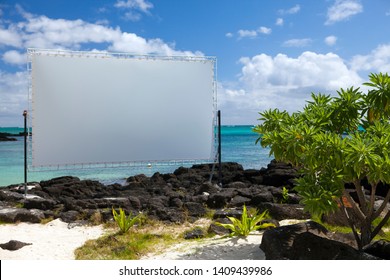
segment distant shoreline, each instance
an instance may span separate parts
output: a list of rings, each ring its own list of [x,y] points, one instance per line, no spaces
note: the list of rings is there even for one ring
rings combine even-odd
[[[9,133],[4,133],[0,132],[0,142],[11,141],[16,141],[18,140],[15,138],[13,137],[22,136],[24,135],[17,135]]]

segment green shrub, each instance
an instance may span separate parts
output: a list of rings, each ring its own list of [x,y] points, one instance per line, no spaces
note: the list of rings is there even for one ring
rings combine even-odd
[[[138,215],[134,217],[132,217],[131,213],[127,216],[122,208],[119,209],[119,213],[113,208],[112,207],[112,212],[114,219],[116,222],[120,230],[120,233],[123,234],[127,232],[132,226],[141,220],[140,215]]]
[[[283,187],[282,190],[282,197],[281,201],[282,205],[284,203],[288,203],[289,199],[289,190],[285,187]]]
[[[232,217],[227,217],[233,224],[224,224],[217,222],[216,225],[221,226],[225,228],[230,230],[231,232],[230,236],[248,236],[251,232],[259,229],[266,228],[271,226],[275,227],[275,225],[270,223],[260,224],[259,223],[268,217],[268,211],[264,211],[260,215],[257,210],[253,215],[249,215],[246,206],[244,205],[242,214],[240,219]]]

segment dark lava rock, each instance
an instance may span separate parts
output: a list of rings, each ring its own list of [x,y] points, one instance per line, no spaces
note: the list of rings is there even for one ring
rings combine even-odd
[[[272,160],[265,170],[263,174],[262,173],[263,179],[262,184],[272,186],[280,187],[285,186],[289,188],[294,187],[294,179],[299,177],[298,171],[289,164],[281,162],[277,162],[276,160]]]
[[[296,236],[292,245],[290,259],[295,260],[371,260],[380,259],[373,256],[363,252],[360,252],[347,244],[321,237],[312,233],[308,232],[304,232]]]
[[[205,234],[202,229],[198,228],[195,229],[189,232],[186,232],[184,235],[184,239],[195,239],[204,238],[205,236]]]
[[[80,217],[80,213],[78,211],[70,210],[71,211],[63,212],[60,215],[60,219],[64,222],[69,223],[77,221]]]
[[[227,229],[222,226],[216,225],[215,223],[211,223],[208,230],[208,233],[213,234],[220,235],[222,236],[230,234],[230,230]],[[216,222],[219,222],[224,224],[231,223],[228,219],[217,219]]]
[[[300,205],[296,205],[294,212],[287,206],[276,207],[271,205],[281,193],[281,188],[277,186],[264,186],[264,176],[277,180],[278,173],[273,170],[284,170],[280,180],[285,181],[288,169],[291,173],[295,172],[291,166],[273,162],[269,165],[268,169],[255,170],[255,169],[244,170],[241,164],[231,162],[225,162],[221,164],[222,174],[222,186],[218,185],[218,163],[214,167],[214,172],[211,182],[210,177],[214,164],[200,164],[189,167],[180,167],[172,173],[164,174],[156,173],[149,177],[142,174],[129,177],[124,185],[117,184],[105,185],[93,180],[84,180],[71,176],[64,176],[34,183],[35,187],[27,192],[32,196],[25,200],[23,190],[16,185],[7,187],[0,190],[0,218],[7,222],[22,221],[32,221],[39,222],[39,218],[56,218],[60,217],[67,221],[73,221],[77,219],[88,219],[92,213],[99,212],[105,220],[112,218],[111,208],[123,208],[127,213],[145,211],[150,217],[169,222],[184,222],[187,218],[194,219],[206,215],[208,211],[207,207],[213,209],[220,209],[226,207],[242,208],[243,204],[249,207],[260,207],[264,204],[269,203],[270,212],[275,214],[275,218],[303,218],[295,212]],[[11,210],[7,208],[15,208],[23,205],[24,209]],[[293,217],[285,212],[295,213]]]
[[[32,245],[32,243],[27,243],[15,240],[10,240],[9,242],[0,244],[0,248],[4,249],[2,250],[6,250],[13,251],[18,250],[28,245]]]
[[[364,248],[364,252],[369,253],[367,254],[373,255],[379,258],[387,260],[390,260],[390,242],[385,240],[378,240],[373,243],[368,245]]]
[[[185,209],[187,209],[188,213],[189,216],[196,217],[203,217],[207,214],[207,210],[203,204],[194,202],[188,202],[184,204]]]
[[[308,219],[310,218],[310,214],[308,212],[304,211],[303,206],[296,204],[288,204],[266,203],[262,203],[258,205],[258,207],[261,212],[267,210],[268,210],[269,214],[272,218],[277,220],[292,219],[296,219],[301,220]]]
[[[44,213],[40,210],[36,209],[32,209],[30,210],[23,208],[2,208],[4,209],[0,209],[0,221],[7,223],[25,222],[36,223],[40,223],[41,220],[45,218],[45,217]]]
[[[8,137],[11,135],[8,133],[0,133],[0,142],[11,141],[17,141],[17,139],[13,137]]]
[[[208,200],[207,203],[209,207],[214,208],[222,208],[226,206],[233,198],[237,193],[238,192],[234,189],[228,188],[226,189],[222,189],[222,191],[221,192],[210,195]]]
[[[38,197],[33,197],[35,198],[31,198],[25,199],[23,200],[24,208],[29,209],[33,209],[50,210],[54,208],[58,202],[52,199],[46,199]]]
[[[260,248],[265,254],[267,260],[275,260],[292,259],[291,249],[295,238],[300,234],[304,232],[309,232],[325,237],[328,232],[326,228],[319,224],[314,222],[308,222],[291,225],[278,227],[266,230],[263,235],[261,244]]]
[[[341,236],[328,231],[321,225],[315,222],[314,221],[285,226],[269,229],[264,232],[260,247],[265,254],[267,260],[281,260],[285,259],[298,260],[331,260],[335,259],[340,260],[372,260],[380,258],[364,252],[360,252],[355,248],[346,243],[353,244],[352,237],[345,235]],[[339,242],[346,239],[347,243]]]

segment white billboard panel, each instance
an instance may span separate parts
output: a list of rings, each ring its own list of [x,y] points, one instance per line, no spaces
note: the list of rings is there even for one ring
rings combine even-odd
[[[214,155],[215,91],[215,58],[133,56],[125,55],[29,50],[31,67],[32,131],[32,167],[86,164],[136,162],[143,161],[199,160],[210,160]]]

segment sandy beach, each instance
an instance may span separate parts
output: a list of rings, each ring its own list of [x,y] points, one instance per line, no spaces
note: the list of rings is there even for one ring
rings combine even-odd
[[[11,240],[15,240],[30,244],[18,250],[12,251],[0,249],[0,260],[70,260],[74,259],[74,251],[88,240],[98,238],[103,235],[105,231],[102,226],[72,226],[57,219],[45,224],[36,224],[24,223],[0,225],[0,244],[6,243]]]
[[[84,226],[68,224],[56,219],[44,225],[38,224],[23,223],[2,225],[0,227],[0,244],[6,243],[11,240],[15,240],[27,243],[32,243],[18,250],[12,251],[0,249],[0,259],[5,260],[74,260],[74,251],[88,240],[98,238],[108,232],[101,226]],[[255,232],[246,237],[229,237],[217,236],[210,238],[195,240],[183,241],[157,253],[147,255],[141,258],[144,260],[262,260],[266,257],[259,247],[262,237],[262,232]],[[296,220],[283,220],[280,225],[292,224],[299,221]]]
[[[232,238],[217,236],[217,237],[196,241],[184,242],[176,244],[159,254],[151,254],[144,257],[141,259],[148,260],[264,260],[266,255],[260,250],[259,246],[261,242],[262,234],[259,233],[250,235],[245,238],[237,237],[230,237]]]
[[[83,245],[87,240],[96,239],[105,234],[105,231],[102,226],[72,226],[57,219],[44,225],[38,224],[23,223],[2,225],[0,227],[0,244],[6,243],[11,240],[15,240],[32,244],[25,246],[18,250],[11,251],[0,248],[0,259],[5,260],[74,260],[74,250]],[[217,260],[252,259],[264,259],[264,253],[258,248],[261,241],[262,233],[252,234],[245,238],[232,237],[232,238],[218,236],[200,240],[183,241],[168,248],[157,254],[151,254],[143,257],[144,260],[156,260],[161,259],[170,260],[208,260],[213,259]]]

